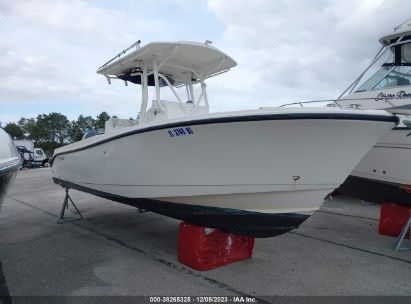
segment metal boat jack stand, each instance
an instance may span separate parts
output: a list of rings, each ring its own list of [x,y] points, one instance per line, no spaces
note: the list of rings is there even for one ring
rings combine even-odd
[[[77,221],[81,220],[85,220],[84,219],[78,208],[76,206],[73,201],[69,195],[69,188],[65,188],[66,193],[65,197],[60,213],[59,217],[57,221],[58,224]],[[64,217],[65,211],[67,208],[68,210],[69,202],[70,201],[78,215],[80,216],[78,217]]]
[[[407,222],[404,226],[400,234],[395,243],[395,251],[402,251],[411,250],[411,238],[409,242],[409,247],[402,247],[402,243],[403,243],[408,230],[410,231],[410,235],[411,233],[411,212],[409,218]]]

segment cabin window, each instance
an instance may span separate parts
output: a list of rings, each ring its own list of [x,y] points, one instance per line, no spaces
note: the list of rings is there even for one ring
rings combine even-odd
[[[384,64],[391,65],[395,63],[395,47],[391,47],[388,53],[387,59],[386,59]]]
[[[41,150],[35,150],[36,154],[42,156],[43,155],[43,151]]]
[[[411,43],[409,43],[407,44],[401,45],[401,52],[402,56],[401,57],[401,61],[402,63],[406,63],[410,64],[411,62]]]

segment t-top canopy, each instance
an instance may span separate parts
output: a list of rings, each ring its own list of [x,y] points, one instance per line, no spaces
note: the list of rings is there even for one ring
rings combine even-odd
[[[228,71],[232,67],[236,66],[236,62],[229,56],[210,45],[205,43],[180,41],[178,42],[152,42],[122,57],[118,55],[118,59],[114,61],[110,61],[98,69],[97,73],[110,77],[115,77],[137,83],[141,83],[141,73],[145,65],[149,74],[155,69],[154,60],[156,60],[158,67],[158,72],[165,76],[172,85],[176,86],[182,84],[193,83],[205,79],[214,75]],[[154,85],[154,78],[151,74],[148,78],[148,85]]]
[[[386,35],[379,39],[380,43],[385,46],[388,46],[400,37],[405,36],[410,36],[411,34],[411,18],[409,19],[398,26],[394,28],[394,32],[390,34]]]

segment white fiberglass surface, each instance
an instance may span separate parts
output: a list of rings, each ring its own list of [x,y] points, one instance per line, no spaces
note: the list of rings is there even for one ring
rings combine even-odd
[[[251,115],[273,115],[307,113],[340,113],[358,115],[356,114],[367,115],[376,115],[385,116],[389,115],[386,111],[378,110],[380,111],[372,110],[362,110],[360,114],[357,110],[333,108],[316,108],[312,107],[310,108],[266,108],[254,110],[248,110],[216,113],[194,116],[181,117],[174,119],[149,123],[142,125],[141,124],[125,128],[120,128],[110,133],[95,136],[58,148],[54,151],[54,155],[61,153],[67,152],[74,149],[83,148],[119,135],[123,133],[130,132],[134,130],[143,129],[150,127],[160,126],[164,124],[169,124],[179,122],[185,122],[189,125],[192,120],[197,120],[219,118],[239,117]]]
[[[199,74],[208,77],[212,74],[227,70],[237,65],[236,62],[229,56],[210,45],[196,42],[178,41],[180,42],[153,42],[146,45],[137,50],[126,55],[118,60],[111,63],[99,69],[98,73],[105,75],[118,75],[130,71],[136,67],[136,62],[145,62],[149,71],[153,70],[153,59],[154,55],[160,61],[165,60],[159,72],[170,76],[176,80],[186,78],[181,76],[188,71],[195,71]]]

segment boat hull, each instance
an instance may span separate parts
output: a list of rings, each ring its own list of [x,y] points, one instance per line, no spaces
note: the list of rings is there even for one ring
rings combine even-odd
[[[6,169],[1,170],[1,167],[0,170],[0,208],[2,203],[2,202],[6,194],[7,190],[13,181],[17,173],[17,170],[20,164],[19,162],[19,164],[10,168],[6,170]]]
[[[409,136],[411,130],[404,128],[396,128],[386,133],[381,139],[363,158],[340,188],[342,192],[359,198],[368,201],[378,203],[395,203],[407,206],[411,206],[411,137]]]
[[[362,113],[358,114],[296,115],[288,115],[284,114],[243,116],[237,119],[221,120],[184,121],[173,125],[160,125],[153,127],[133,127],[113,135],[109,134],[57,150],[53,159],[52,174],[55,182],[66,187],[71,187],[103,197],[200,225],[220,228],[257,237],[278,235],[296,227],[321,205],[325,196],[341,184],[359,161],[375,143],[381,135],[396,124],[392,116],[374,120]],[[347,150],[345,146],[348,141],[354,149]]]
[[[205,206],[196,204],[176,203],[144,198],[135,198],[125,197],[99,191],[54,178],[54,182],[64,187],[74,189],[127,205],[146,210],[175,219],[185,221],[200,226],[220,228],[226,231],[248,236],[263,238],[277,236],[296,228],[311,216],[311,212],[301,213],[284,213],[274,214],[254,212],[234,209]]]
[[[339,189],[343,193],[348,194],[361,199],[365,201],[377,203],[393,203],[406,206],[411,207],[411,186],[388,182],[380,180],[363,178],[355,176],[349,176],[347,179]]]

